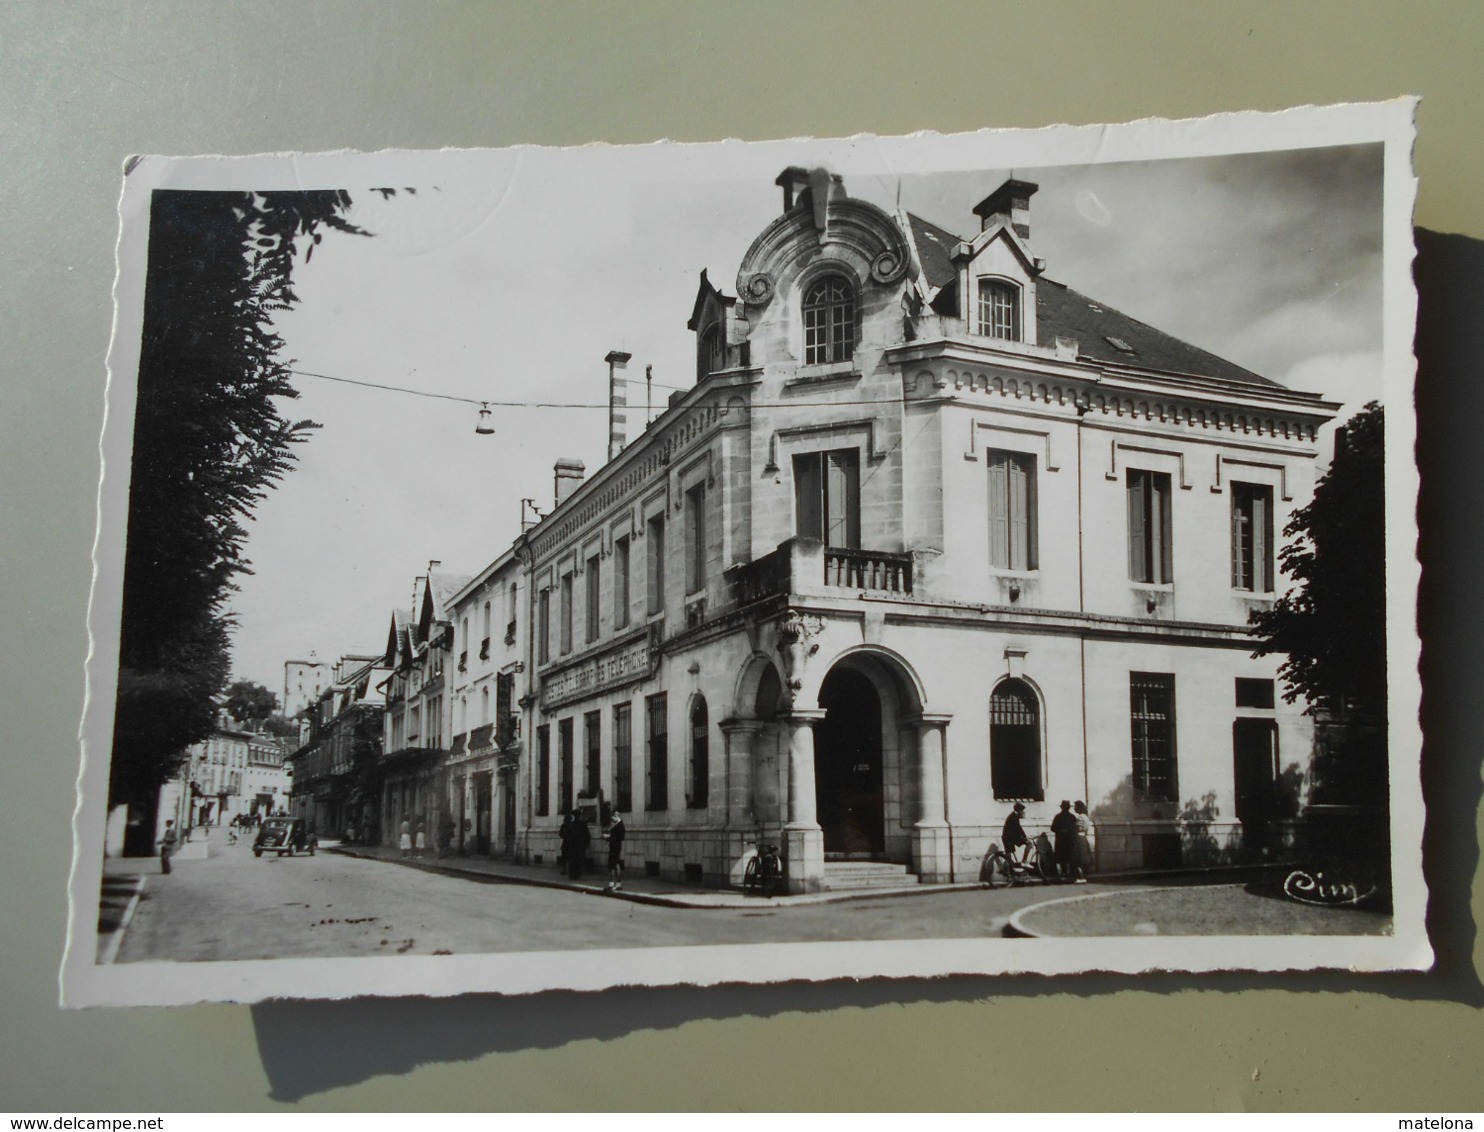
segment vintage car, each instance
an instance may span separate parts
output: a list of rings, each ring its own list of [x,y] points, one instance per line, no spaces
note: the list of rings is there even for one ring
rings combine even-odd
[[[309,829],[306,822],[300,818],[274,817],[265,820],[258,832],[253,844],[253,853],[260,858],[267,851],[275,852],[280,856],[303,852],[313,855],[317,846],[317,838]]]

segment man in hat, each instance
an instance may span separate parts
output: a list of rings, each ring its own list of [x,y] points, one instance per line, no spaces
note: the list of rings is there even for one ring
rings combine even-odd
[[[1024,860],[1028,855],[1029,840],[1022,827],[1021,820],[1026,808],[1023,803],[1015,802],[1011,813],[1005,821],[1002,832],[1002,840],[1007,856],[1013,860]],[[1022,850],[1017,855],[1017,849]]]

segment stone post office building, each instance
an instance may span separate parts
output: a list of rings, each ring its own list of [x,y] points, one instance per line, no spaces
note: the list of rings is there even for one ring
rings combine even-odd
[[[530,626],[515,854],[552,862],[563,811],[600,802],[626,814],[629,868],[712,884],[734,883],[739,859],[759,835],[783,848],[791,890],[808,891],[891,868],[931,883],[970,879],[1015,801],[1026,803],[1028,828],[1046,827],[1062,799],[1086,799],[1094,816],[1099,868],[1158,868],[1262,853],[1301,801],[1312,736],[1307,717],[1275,695],[1276,658],[1253,659],[1247,615],[1275,597],[1275,539],[1313,490],[1318,431],[1338,406],[1284,387],[1148,326],[1055,280],[1034,252],[1034,184],[1011,179],[975,207],[982,228],[965,236],[849,196],[839,177],[790,167],[778,178],[782,209],[746,252],[731,296],[703,276],[689,323],[696,340],[696,383],[626,446],[618,408],[608,462],[589,477],[575,460],[557,464],[556,507],[517,541]]]

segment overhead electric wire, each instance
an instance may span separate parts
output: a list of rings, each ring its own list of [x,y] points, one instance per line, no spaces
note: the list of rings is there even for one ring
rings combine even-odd
[[[307,376],[332,382],[484,407],[554,409],[610,409],[610,402],[552,402],[525,400],[484,399],[436,392],[337,376],[311,371],[289,368],[287,372],[301,376]],[[881,398],[859,400],[847,399],[823,401],[794,400],[765,402],[757,401],[751,403],[748,408],[800,408],[877,405],[881,403]],[[687,392],[695,387],[677,387],[654,382],[653,385],[679,392]],[[637,384],[638,379],[623,379],[628,383]]]

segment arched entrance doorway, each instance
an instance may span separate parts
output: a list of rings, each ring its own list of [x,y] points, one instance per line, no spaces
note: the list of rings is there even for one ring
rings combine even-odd
[[[872,679],[857,668],[840,665],[831,670],[822,683],[818,702],[826,717],[815,725],[816,819],[823,833],[823,847],[826,858],[866,858],[879,856],[885,852],[884,775],[882,700]]]

